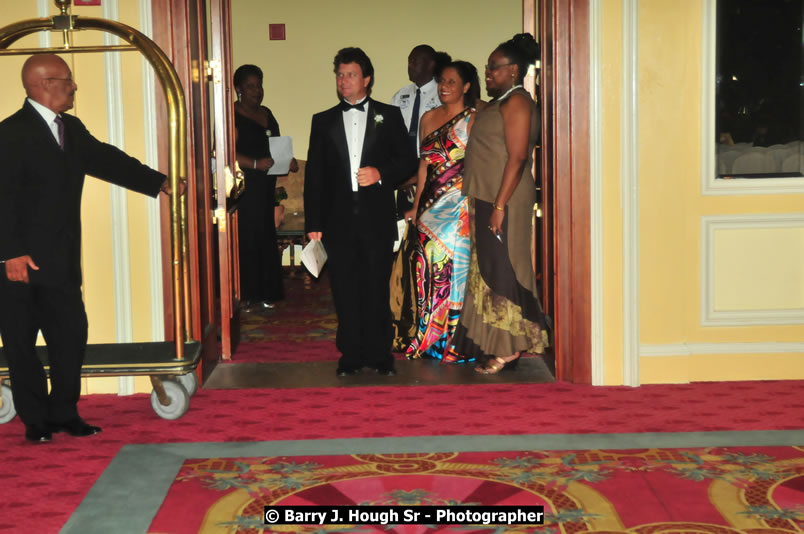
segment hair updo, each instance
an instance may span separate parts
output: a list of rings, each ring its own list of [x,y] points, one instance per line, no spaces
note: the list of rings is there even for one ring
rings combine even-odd
[[[451,55],[444,51],[439,51],[434,53],[433,60],[434,58],[434,67],[433,72],[434,78],[439,79],[441,72],[452,60]]]
[[[500,44],[497,48],[509,61],[515,64],[519,67],[519,74],[517,79],[517,83],[522,83],[527,73],[530,66],[535,64],[540,58],[540,45],[533,37],[530,33],[521,33],[516,35],[511,39]]]

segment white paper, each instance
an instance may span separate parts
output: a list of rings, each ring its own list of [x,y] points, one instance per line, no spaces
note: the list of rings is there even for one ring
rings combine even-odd
[[[400,249],[401,244],[405,237],[407,230],[408,225],[407,221],[403,218],[404,219],[397,220],[398,232],[398,236],[395,242],[394,241],[393,251],[396,252]]]
[[[268,174],[275,175],[283,175],[288,174],[290,163],[293,158],[292,139],[288,136],[279,136],[277,137],[269,137],[269,143],[271,156],[274,161],[274,165],[268,170]]]
[[[327,259],[327,254],[321,241],[319,240],[311,240],[302,250],[301,258],[303,264],[314,277],[318,278],[323,267]]]

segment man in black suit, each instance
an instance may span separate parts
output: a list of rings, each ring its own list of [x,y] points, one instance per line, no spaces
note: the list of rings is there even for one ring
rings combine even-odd
[[[78,118],[63,113],[72,108],[77,87],[67,64],[57,55],[35,55],[26,61],[22,70],[22,82],[28,97],[20,110],[0,123],[0,260],[4,268],[0,273],[0,332],[9,369],[14,404],[26,427],[25,438],[34,442],[49,442],[53,432],[63,431],[75,436],[89,436],[102,430],[85,422],[78,414],[77,405],[80,394],[80,376],[87,340],[88,325],[81,290],[80,216],[82,191],[85,173],[156,198],[160,190],[170,193],[166,177],[112,146],[94,138]],[[49,394],[44,367],[35,354],[36,337],[40,328],[46,341],[50,366],[51,390]]]
[[[343,48],[334,59],[337,91],[342,101],[332,109],[313,115],[304,190],[306,234],[310,240],[322,240],[328,255],[330,278],[338,322],[336,344],[341,354],[337,370],[339,377],[354,374],[364,367],[374,368],[382,375],[390,376],[396,374],[391,352],[392,332],[389,299],[389,282],[393,256],[393,244],[397,235],[393,192],[397,185],[416,171],[417,162],[400,111],[397,107],[373,101],[369,96],[373,82],[373,67],[367,55],[360,48]]]

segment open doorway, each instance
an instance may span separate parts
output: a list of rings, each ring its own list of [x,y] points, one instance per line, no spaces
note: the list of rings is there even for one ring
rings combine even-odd
[[[537,241],[541,282],[546,310],[556,320],[554,333],[559,378],[582,382],[589,382],[589,340],[588,299],[578,297],[588,293],[588,214],[584,214],[583,180],[589,176],[577,162],[583,147],[573,152],[575,140],[572,133],[583,117],[583,111],[574,112],[580,119],[565,113],[570,101],[580,110],[585,96],[580,89],[573,92],[570,74],[579,79],[575,72],[581,65],[579,61],[570,61],[570,50],[588,49],[588,37],[583,30],[580,35],[559,31],[572,23],[575,32],[583,28],[585,8],[575,0],[516,0],[516,11],[503,23],[494,23],[490,13],[500,13],[500,5],[484,3],[488,9],[472,11],[472,18],[483,21],[482,30],[467,33],[474,46],[481,41],[479,35],[488,40],[476,59],[466,57],[453,39],[443,44],[429,36],[446,27],[442,17],[433,19],[432,32],[416,38],[403,23],[405,18],[389,12],[377,16],[365,5],[361,11],[361,31],[351,30],[333,17],[315,27],[312,37],[294,40],[297,30],[310,26],[310,13],[297,13],[301,8],[295,5],[244,1],[231,6],[228,0],[196,0],[197,13],[206,13],[210,20],[200,22],[207,32],[218,16],[217,36],[221,37],[219,58],[231,54],[232,60],[216,73],[226,87],[233,68],[242,63],[264,64],[266,101],[282,124],[282,130],[293,137],[296,157],[305,157],[311,115],[329,106],[334,99],[331,61],[335,51],[341,46],[360,45],[372,56],[377,76],[374,97],[385,102],[401,86],[407,83],[405,68],[406,56],[412,46],[430,41],[436,49],[444,49],[454,58],[469,59],[476,65],[484,65],[489,52],[501,41],[524,29],[539,36],[542,43],[542,78],[538,94],[543,110],[543,140],[539,173],[543,195],[540,205],[542,218]],[[214,49],[207,43],[206,53],[187,59],[188,81],[207,69],[201,69]],[[230,288],[236,290],[235,257],[224,258],[219,248],[218,260],[231,274]],[[285,25],[275,35],[283,35],[284,39],[269,40],[272,24]],[[233,40],[226,40],[226,18],[230,15]],[[242,31],[247,33],[245,54],[240,52]],[[372,35],[375,48],[365,46],[362,41]],[[243,19],[255,21],[255,30],[244,26]],[[231,127],[231,115],[221,117],[225,127]],[[176,45],[182,38],[173,29],[171,38]],[[562,173],[562,181],[553,184],[552,175]],[[289,91],[292,97],[276,97],[282,90]],[[236,307],[232,304],[230,319],[235,319]],[[170,4],[180,4],[174,0],[153,0]],[[254,45],[258,38],[265,38],[263,44]],[[236,223],[236,218],[228,221],[229,228]],[[222,91],[224,98],[233,94]],[[230,334],[236,335],[234,324]]]

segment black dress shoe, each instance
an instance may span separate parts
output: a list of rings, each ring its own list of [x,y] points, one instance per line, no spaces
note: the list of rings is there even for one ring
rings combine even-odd
[[[338,366],[336,370],[336,376],[341,377],[352,376],[358,374],[359,369],[350,367]]]
[[[32,425],[26,425],[25,439],[31,442],[38,443],[49,443],[52,439],[52,434],[50,430],[46,425],[38,424],[34,424]]]
[[[51,423],[50,426],[52,432],[65,432],[72,436],[82,437],[96,434],[101,432],[101,428],[87,423],[80,417],[77,417],[66,422],[60,423]]]
[[[391,376],[396,376],[396,372],[394,366],[392,365],[388,365],[390,366],[381,366],[376,368],[378,374],[382,376],[393,377]]]

